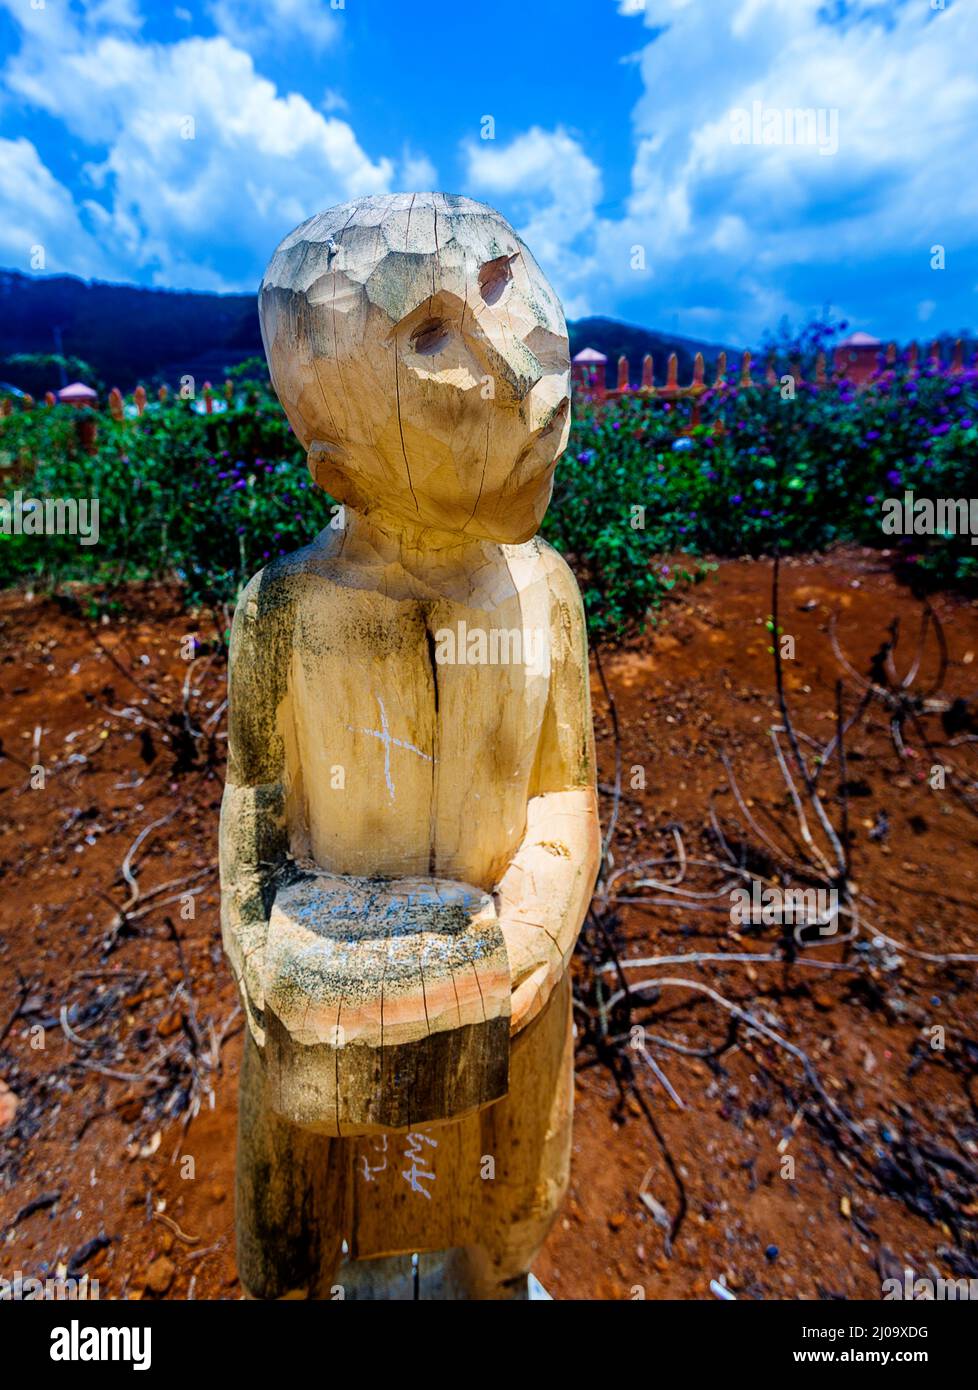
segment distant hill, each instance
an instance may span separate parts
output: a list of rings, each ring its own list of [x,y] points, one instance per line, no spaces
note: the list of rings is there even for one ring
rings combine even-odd
[[[141,382],[149,388],[163,380],[175,386],[183,374],[192,375],[198,382],[222,380],[228,368],[251,356],[262,354],[256,295],[160,290],[83,280],[69,276],[30,277],[19,272],[0,270],[0,377],[18,385],[14,370],[2,362],[15,353],[59,354],[88,361],[105,387],[117,386],[126,393]],[[614,386],[619,354],[628,356],[633,384],[639,384],[643,354],[653,353],[657,383],[664,380],[668,354],[677,352],[680,382],[690,380],[695,352],[702,351],[708,364],[715,360],[719,347],[678,336],[654,332],[606,318],[591,317],[568,324],[572,354],[588,346],[608,355],[608,385]]]
[[[222,380],[226,368],[262,351],[255,294],[219,294],[161,290],[85,281],[70,276],[30,277],[17,272],[0,271],[0,360],[16,353],[60,353],[88,361],[106,387],[118,386],[123,392],[164,379],[174,386],[185,373],[198,379]],[[9,374],[0,364],[0,377]]]
[[[572,356],[587,346],[593,348],[608,356],[607,381],[609,388],[616,386],[618,356],[625,355],[629,362],[630,385],[640,385],[642,361],[648,352],[653,356],[655,384],[660,385],[665,382],[669,354],[676,352],[679,383],[686,386],[691,380],[695,354],[702,351],[707,368],[715,363],[722,346],[684,337],[649,330],[603,317],[591,317],[574,321],[568,324]],[[728,348],[728,360],[733,361]]]

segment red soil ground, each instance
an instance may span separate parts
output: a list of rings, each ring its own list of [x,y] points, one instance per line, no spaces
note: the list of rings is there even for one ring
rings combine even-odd
[[[224,664],[207,656],[213,621],[182,614],[171,591],[129,590],[124,609],[101,622],[47,598],[0,594],[0,1082],[0,1218],[0,1276],[52,1274],[59,1265],[99,1278],[102,1297],[235,1298],[233,1163],[241,1020],[220,945],[215,829],[222,786]],[[581,1044],[571,1194],[534,1268],[555,1298],[703,1298],[716,1278],[742,1298],[879,1298],[881,1278],[903,1266],[950,1275],[974,1269],[978,1205],[959,1196],[978,1166],[974,964],[939,964],[880,948],[855,972],[741,963],[667,968],[713,986],[808,1053],[828,1094],[900,1159],[888,1167],[842,1143],[822,1123],[798,1061],[741,1026],[715,1058],[654,1052],[685,1108],[679,1109],[639,1061],[638,1082],[662,1138],[657,1142],[634,1092],[622,1097],[609,1069]],[[602,659],[620,718],[626,796],[612,852],[617,865],[672,852],[671,822],[681,824],[688,854],[704,855],[711,794],[729,829],[734,810],[719,758],[725,750],[746,798],[788,827],[791,813],[766,729],[778,717],[772,682],[770,564],[726,561],[708,581],[678,597],[658,628]],[[978,819],[959,796],[929,786],[930,755],[907,728],[908,756],[898,756],[883,707],[875,701],[848,740],[853,873],[869,938],[876,928],[922,952],[977,954]],[[831,613],[855,668],[866,672],[893,616],[901,618],[900,671],[911,660],[921,607],[877,554],[855,550],[784,563],[780,627],[796,640],[785,683],[798,727],[824,744],[834,731],[837,662],[828,635]],[[726,914],[623,906],[618,933],[625,956],[704,951],[768,951],[773,937],[737,933]],[[698,1048],[727,1041],[727,1017],[711,1001],[674,990],[640,1013],[652,1032]],[[975,700],[978,606],[944,594],[933,600],[950,646],[944,697]],[[959,706],[957,724],[926,717],[933,741],[975,778],[974,726]],[[614,746],[607,704],[593,680],[601,783],[614,781]],[[671,1250],[640,1189],[676,1217],[680,1177],[687,1209]],[[184,717],[182,640],[195,630],[205,653],[192,665]],[[156,821],[125,866],[140,891],[136,902],[122,863],[138,835]],[[837,775],[826,770],[826,803],[838,815]],[[915,689],[938,664],[932,637]],[[835,944],[817,956],[840,963],[857,958]],[[630,768],[645,767],[646,789],[630,788]],[[930,1027],[946,1029],[946,1049],[932,1049]],[[46,767],[44,788],[30,787],[33,765]],[[794,1158],[794,1179],[781,1176],[783,1155]],[[193,918],[179,895],[195,888]],[[114,929],[128,900],[129,927]]]

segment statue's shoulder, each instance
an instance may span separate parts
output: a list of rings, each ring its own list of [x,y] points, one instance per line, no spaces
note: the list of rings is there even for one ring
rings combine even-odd
[[[253,658],[271,659],[276,652],[284,659],[293,642],[297,624],[304,609],[308,607],[311,589],[316,591],[322,609],[323,580],[321,560],[314,545],[276,558],[253,576],[240,592],[236,605],[231,639],[232,657],[247,660],[245,653],[250,652]]]
[[[510,548],[515,552],[519,552],[531,560],[531,573],[534,581],[544,580],[555,600],[562,605],[567,605],[576,610],[582,610],[582,602],[576,578],[570,566],[562,554],[546,541],[538,536],[521,546]]]
[[[254,575],[241,592],[238,603],[244,606],[246,617],[261,624],[278,621],[286,612],[295,613],[314,595],[321,603],[324,590],[342,587],[333,571],[336,567],[318,537],[314,542],[293,552],[278,557]]]

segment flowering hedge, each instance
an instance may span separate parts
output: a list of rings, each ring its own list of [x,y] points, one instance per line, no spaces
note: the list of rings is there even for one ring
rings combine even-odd
[[[890,548],[906,575],[937,585],[973,584],[978,577],[978,549],[967,536],[886,536],[882,530],[882,501],[913,491],[916,497],[952,498],[978,497],[978,374],[970,371],[954,375],[929,369],[912,378],[888,371],[868,390],[856,391],[846,382],[820,389],[803,383],[789,400],[777,389],[728,387],[701,397],[701,426],[691,430],[689,402],[666,404],[637,397],[577,412],[568,451],[569,463],[558,468],[554,499],[543,532],[576,560],[595,628],[621,627],[640,618],[676,580],[676,569],[661,557],[681,552],[694,556],[811,551],[845,539]]]
[[[225,413],[199,414],[185,401],[150,406],[141,417],[119,421],[99,412],[95,453],[81,447],[80,413],[61,406],[13,415],[0,422],[0,453],[11,461],[0,494],[10,497],[16,484],[27,497],[99,497],[99,545],[85,549],[71,536],[0,536],[0,584],[25,576],[50,581],[78,578],[104,583],[125,578],[179,577],[191,602],[231,600],[242,583],[271,558],[304,544],[331,520],[330,499],[310,481],[302,451],[276,401],[265,392],[251,390]]]
[[[543,533],[570,556],[582,581],[592,629],[618,631],[640,622],[677,580],[698,573],[697,556],[819,549],[843,538],[891,548],[906,571],[936,584],[972,584],[978,577],[978,551],[968,536],[888,537],[881,532],[881,502],[910,490],[920,497],[961,498],[978,491],[978,380],[972,371],[954,375],[930,369],[911,379],[887,372],[871,390],[801,385],[794,400],[769,387],[706,392],[701,401],[701,426],[691,430],[689,402],[671,405],[635,397],[601,407],[578,407],[567,453],[557,470],[554,500]],[[120,421],[99,413],[94,453],[81,446],[81,413],[62,406],[15,413],[0,422],[0,497],[10,497],[16,487],[36,497],[94,497],[100,500],[100,544],[86,549],[72,536],[0,536],[0,581],[84,579],[99,582],[177,574],[192,601],[232,600],[241,582],[269,559],[307,541],[331,520],[331,501],[310,482],[299,445],[266,385],[248,382],[225,413],[200,414],[185,401],[150,406],[142,417]],[[668,556],[689,556],[678,570]]]

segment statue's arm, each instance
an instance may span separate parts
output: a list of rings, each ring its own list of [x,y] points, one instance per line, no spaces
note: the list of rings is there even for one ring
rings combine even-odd
[[[221,811],[220,850],[223,943],[254,1033],[262,1042],[264,1002],[262,970],[269,911],[289,858],[285,805],[287,786],[285,750],[282,723],[286,712],[287,678],[292,636],[291,605],[287,589],[263,571],[254,577],[240,595],[232,626],[229,657],[229,731],[227,776]]]
[[[538,749],[524,839],[493,892],[509,957],[512,983],[512,1033],[518,1031],[540,1012],[568,965],[592,895],[601,856],[586,634],[583,607],[575,580],[563,561],[551,552],[552,667],[548,701]]]

